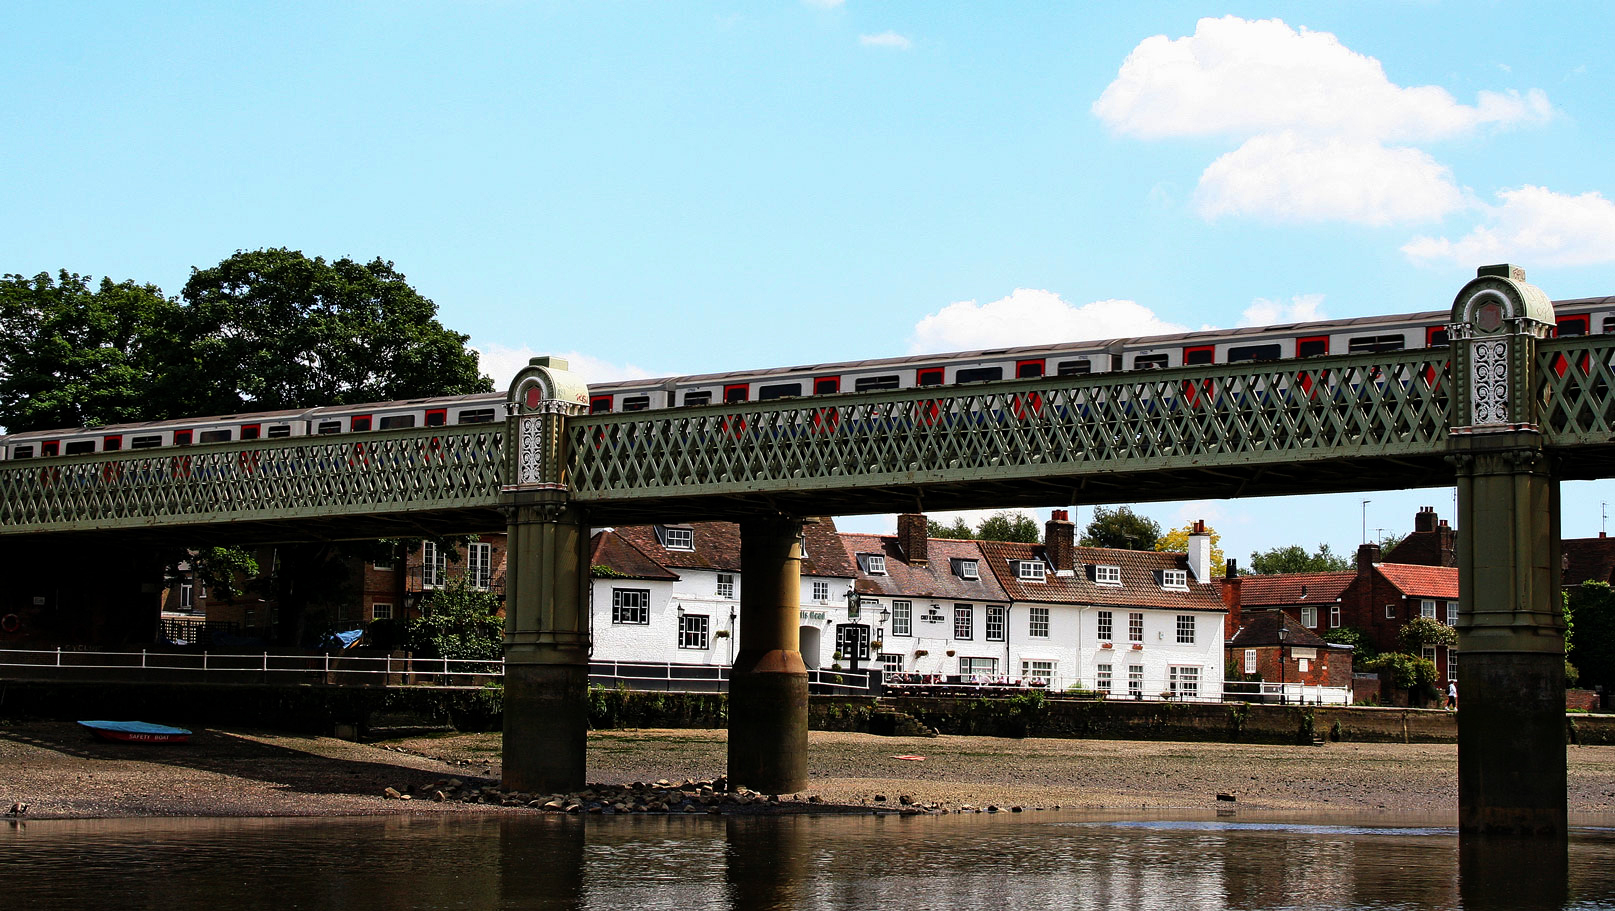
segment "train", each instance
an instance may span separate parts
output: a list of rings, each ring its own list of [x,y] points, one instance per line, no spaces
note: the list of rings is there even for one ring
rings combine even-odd
[[[590,385],[589,411],[594,414],[739,403],[801,397],[957,385],[1048,376],[1066,376],[1440,347],[1447,345],[1447,311],[1424,312],[1176,334],[991,349],[712,374],[621,381]],[[351,434],[404,428],[489,423],[503,419],[504,392],[480,394],[15,433],[0,437],[0,461],[314,435]],[[1615,295],[1555,302],[1558,337],[1615,333]]]

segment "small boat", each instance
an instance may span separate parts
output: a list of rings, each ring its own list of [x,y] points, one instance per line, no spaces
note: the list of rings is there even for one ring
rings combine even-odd
[[[155,743],[180,743],[187,742],[193,733],[189,730],[182,728],[137,721],[78,721],[79,724],[90,729],[97,735],[105,739],[122,742]]]

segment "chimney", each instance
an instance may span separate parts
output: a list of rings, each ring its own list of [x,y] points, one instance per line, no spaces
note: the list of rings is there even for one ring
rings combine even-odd
[[[1438,537],[1440,565],[1444,567],[1457,567],[1455,550],[1456,540],[1456,531],[1450,527],[1446,520],[1441,520],[1436,530]]]
[[[1196,520],[1187,541],[1187,553],[1189,568],[1195,580],[1202,583],[1211,581],[1211,539],[1203,520]]]
[[[1380,546],[1376,543],[1365,543],[1360,546],[1357,552],[1356,563],[1357,572],[1361,576],[1368,576],[1372,565],[1381,561],[1381,555]]]
[[[898,519],[898,544],[908,563],[915,565],[928,565],[928,530],[927,517],[923,514],[899,514]]]
[[[1228,612],[1225,617],[1225,641],[1231,639],[1240,626],[1242,602],[1241,598],[1242,580],[1238,573],[1235,559],[1227,559],[1226,564],[1226,574],[1221,587],[1221,598]]]
[[[1069,518],[1069,511],[1062,509],[1052,510],[1050,520],[1046,523],[1044,541],[1047,561],[1054,567],[1056,573],[1072,573],[1074,569],[1075,527]]]
[[[1432,532],[1436,530],[1438,521],[1436,513],[1433,507],[1426,506],[1420,508],[1415,517],[1414,532]]]

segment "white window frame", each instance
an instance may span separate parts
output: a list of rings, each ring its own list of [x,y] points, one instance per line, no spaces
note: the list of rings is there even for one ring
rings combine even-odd
[[[446,550],[430,540],[422,543],[422,568],[421,583],[423,589],[436,589],[446,584]]]
[[[179,610],[184,611],[193,610],[195,606],[194,587],[193,582],[188,580],[180,582],[178,596]]]
[[[1128,665],[1128,692],[1129,696],[1141,696],[1143,692],[1143,679],[1144,669],[1142,665]]]
[[[1420,617],[1434,620],[1436,617],[1436,601],[1432,599],[1421,599],[1420,608]]]
[[[812,596],[814,600],[820,603],[824,603],[828,602],[830,594],[830,583],[827,581],[814,581],[812,584]]]
[[[1113,641],[1114,631],[1114,612],[1106,610],[1096,612],[1096,635],[1098,640],[1104,642]]]
[[[884,672],[890,674],[902,673],[905,655],[898,653],[882,653],[878,656]]]
[[[376,571],[385,572],[390,572],[395,570],[395,562],[393,558],[389,557],[371,561],[371,568]]]
[[[1144,642],[1144,624],[1142,612],[1129,612],[1128,618],[1129,628],[1129,642],[1140,643]]]
[[[1094,583],[1102,585],[1121,585],[1121,576],[1119,566],[1109,565],[1094,565]]]
[[[1459,607],[1458,601],[1449,601],[1444,602],[1444,609],[1445,625],[1455,628]]]
[[[873,575],[886,575],[885,557],[882,555],[870,554],[866,556],[866,573]]]
[[[1112,689],[1113,667],[1109,664],[1099,664],[1096,668],[1096,691],[1105,694],[1109,694]]]
[[[999,605],[989,605],[985,607],[984,622],[984,637],[986,641],[1005,641],[1006,634],[1007,618],[1006,607]]]
[[[953,608],[953,638],[959,640],[973,640],[973,606],[968,604],[955,604]]]
[[[974,581],[979,579],[979,566],[978,561],[962,559],[959,562],[959,575],[961,579]]]
[[[491,587],[492,573],[491,559],[493,547],[488,543],[473,542],[467,545],[466,583],[468,587],[477,590],[487,590]]]
[[[1316,606],[1302,606],[1300,609],[1300,624],[1305,627],[1312,629],[1317,628],[1317,610]]]
[[[1341,606],[1337,604],[1330,606],[1329,613],[1329,622],[1330,628],[1338,628],[1341,624]]]
[[[1197,666],[1170,665],[1168,669],[1169,689],[1177,699],[1198,699],[1200,694],[1201,668]]]
[[[1425,645],[1421,647],[1421,657],[1429,660],[1434,664],[1437,659],[1437,655],[1436,646],[1432,645]]]
[[[1456,666],[1458,658],[1458,649],[1447,647],[1447,679],[1452,680],[1456,680]]]
[[[1298,668],[1298,672],[1303,673],[1308,673],[1310,666],[1310,659],[1306,658],[1297,658]]]
[[[1385,605],[1385,619],[1396,619],[1398,614],[1397,607],[1394,603]]]
[[[612,592],[612,625],[649,625],[651,597],[649,589],[636,589],[614,588]]]
[[[1161,584],[1163,589],[1187,590],[1187,574],[1186,570],[1169,569],[1162,571],[1162,579]]]
[[[719,599],[733,599],[735,595],[735,576],[731,573],[716,573],[715,592]]]
[[[1244,649],[1244,673],[1248,675],[1256,673],[1257,669],[1258,653],[1257,649]]]
[[[1046,567],[1041,561],[1035,560],[1016,561],[1016,576],[1019,581],[1042,582],[1046,581]]]
[[[684,614],[678,617],[678,648],[683,649],[704,650],[710,648],[710,615]]]
[[[1194,644],[1196,637],[1196,620],[1194,615],[1180,615],[1176,615],[1176,640],[1178,644]]]
[[[1050,635],[1050,608],[1033,606],[1028,610],[1028,638],[1038,638],[1047,639]]]
[[[909,637],[913,635],[912,624],[912,601],[893,600],[892,605],[892,635],[896,636]]]
[[[693,528],[676,526],[663,526],[663,545],[665,549],[672,551],[682,551],[687,552],[694,551]]]
[[[1056,661],[1033,659],[1029,660],[1023,659],[1021,663],[1021,676],[1024,682],[1040,681],[1046,685],[1054,678],[1057,665]]]
[[[965,677],[970,677],[979,675],[992,677],[998,675],[998,657],[959,657],[960,676]]]
[[[393,615],[393,605],[389,602],[377,602],[372,604],[371,609],[371,620],[376,620],[391,619]]]

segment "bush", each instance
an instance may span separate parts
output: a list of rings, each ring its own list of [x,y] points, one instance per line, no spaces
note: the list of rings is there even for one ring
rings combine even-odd
[[[408,648],[419,657],[458,660],[496,660],[503,656],[503,622],[497,615],[499,604],[493,593],[466,588],[463,584],[450,588],[436,590],[422,602],[422,616],[409,622],[407,636]]]
[[[1422,657],[1401,652],[1382,653],[1371,661],[1364,663],[1364,670],[1388,673],[1393,686],[1410,690],[1416,687],[1432,688],[1438,681],[1437,669],[1433,662]]]
[[[1424,617],[1416,617],[1403,624],[1398,633],[1398,642],[1403,652],[1416,653],[1423,647],[1429,645],[1452,647],[1457,647],[1457,637],[1455,629],[1432,618]]]
[[[1377,657],[1378,653],[1367,633],[1360,628],[1352,626],[1342,626],[1327,630],[1320,636],[1328,643],[1352,646],[1353,652],[1354,667],[1362,667]]]

